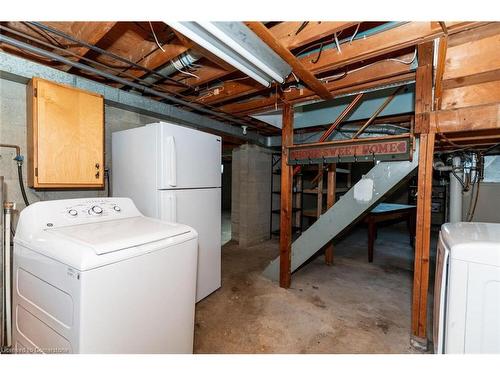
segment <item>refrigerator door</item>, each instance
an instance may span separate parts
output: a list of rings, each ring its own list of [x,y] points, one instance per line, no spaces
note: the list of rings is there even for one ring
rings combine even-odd
[[[221,186],[221,137],[181,126],[162,122],[148,125],[157,128],[157,147],[158,151],[157,158],[157,189],[181,189],[204,188],[213,188]]]
[[[199,301],[218,289],[221,285],[221,192],[220,188],[215,188],[211,189],[159,190],[160,216],[160,220],[175,222],[188,225],[195,229],[198,233],[198,263],[197,292],[196,301]]]

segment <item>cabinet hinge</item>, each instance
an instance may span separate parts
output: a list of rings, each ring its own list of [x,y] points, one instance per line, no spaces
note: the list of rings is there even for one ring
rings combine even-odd
[[[35,168],[35,177],[38,177],[38,168]]]
[[[34,97],[38,97],[37,96],[38,91],[37,88],[34,88]]]

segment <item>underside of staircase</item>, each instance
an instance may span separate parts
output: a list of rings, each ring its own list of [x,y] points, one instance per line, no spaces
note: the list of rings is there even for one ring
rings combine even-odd
[[[291,252],[291,273],[296,270],[315,254],[319,250],[352,224],[358,220],[385,196],[396,188],[417,168],[419,159],[418,150],[418,140],[416,142],[412,160],[408,161],[380,161],[359,181],[348,191],[331,207],[324,213],[305,231],[292,243]],[[264,275],[273,280],[278,280],[280,271],[280,261],[279,257],[270,263],[264,271]]]

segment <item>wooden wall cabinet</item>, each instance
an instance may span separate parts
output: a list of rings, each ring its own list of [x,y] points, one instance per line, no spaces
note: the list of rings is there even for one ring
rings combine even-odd
[[[28,129],[27,133],[28,155],[28,183],[30,187],[43,189],[86,188],[104,188],[104,98],[100,95],[34,77],[27,86],[27,115]]]

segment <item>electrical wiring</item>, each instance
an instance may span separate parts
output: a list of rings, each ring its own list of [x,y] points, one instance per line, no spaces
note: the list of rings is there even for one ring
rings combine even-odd
[[[417,49],[415,49],[413,57],[410,61],[405,61],[400,59],[392,58],[386,59],[389,61],[393,61],[408,65],[411,65],[415,60],[417,56]]]
[[[179,72],[183,74],[185,74],[191,76],[195,78],[200,79],[200,77],[192,73],[183,70],[177,65],[181,64],[183,67],[182,63],[181,63],[177,61],[172,61],[172,66]]]
[[[393,61],[407,65],[408,65],[412,64],[416,57],[416,49],[413,58],[409,61],[405,61],[400,59],[390,58],[378,61],[372,63],[355,69],[349,70],[346,69],[345,72],[336,74],[329,76],[321,78],[320,79],[322,82],[327,83],[343,79],[344,78],[349,74],[365,69],[369,67],[380,63],[384,61]]]
[[[318,54],[316,58],[311,60],[312,65],[313,64],[316,64],[319,60],[321,57],[321,56],[323,49],[323,42],[320,46],[320,49]]]
[[[349,41],[349,44],[351,44],[358,32],[360,27],[361,23],[358,23],[357,27],[356,27],[355,31]]]
[[[334,33],[334,37],[338,52],[338,53],[342,53],[341,51],[340,44],[338,38],[337,33]]]
[[[158,47],[164,52],[166,52],[160,44],[157,38],[156,34],[154,30],[151,22],[149,20],[148,22],[150,27],[155,41]]]

